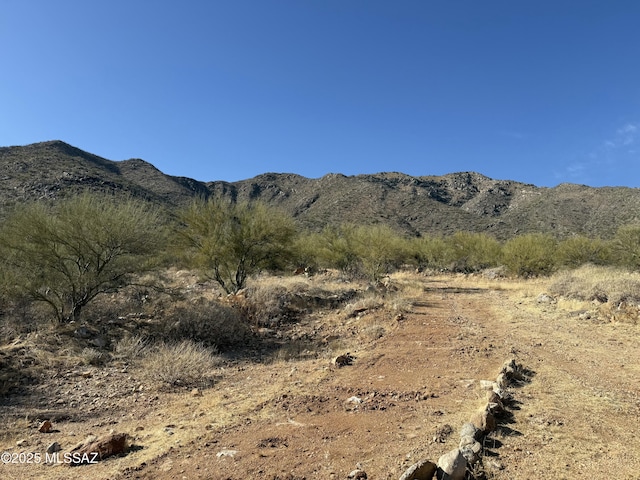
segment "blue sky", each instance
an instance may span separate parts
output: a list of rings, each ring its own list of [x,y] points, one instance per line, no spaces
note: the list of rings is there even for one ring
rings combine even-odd
[[[577,0],[247,0],[171,1],[3,0],[0,7],[0,145],[9,146],[58,139],[114,161],[142,157],[164,172],[204,180],[241,180],[266,172],[289,172],[315,178],[330,173],[353,174],[398,171],[417,176],[474,170],[490,177],[550,186],[568,182],[598,186],[609,185],[640,186],[640,2],[633,0],[601,1]]]

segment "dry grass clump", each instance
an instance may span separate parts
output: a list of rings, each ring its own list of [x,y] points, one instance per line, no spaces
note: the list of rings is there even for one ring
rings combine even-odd
[[[126,335],[114,343],[113,353],[113,357],[118,360],[134,361],[142,357],[149,347],[149,341],[146,337],[138,335]]]
[[[640,303],[640,274],[617,268],[587,265],[574,270],[560,272],[552,277],[550,287],[552,293],[569,298],[613,304],[617,306],[623,303]]]
[[[379,296],[375,295],[369,295],[365,297],[357,300],[346,305],[343,310],[344,314],[348,317],[355,317],[366,312],[370,312],[374,310],[378,310],[384,307],[385,303],[383,299]]]
[[[220,362],[219,358],[215,355],[215,351],[200,344],[190,341],[183,341],[179,343],[160,343],[149,349],[141,359],[139,364],[142,370],[142,374],[145,379],[162,389],[181,387],[205,387],[212,384],[215,376],[216,369]]]
[[[231,306],[222,304],[217,301],[199,298],[195,301],[187,301],[175,302],[167,308],[162,317],[158,332],[150,332],[153,336],[166,341],[179,342],[183,340],[189,340],[222,350],[244,345],[250,341],[251,332],[241,312]]]
[[[254,324],[259,326],[274,327],[298,320],[302,314],[311,312],[320,309],[334,309],[356,296],[357,292],[354,284],[336,281],[331,275],[318,275],[311,277],[296,276],[292,277],[274,277],[264,276],[253,279],[244,293],[244,298],[235,300],[243,309],[246,315]]]
[[[596,304],[600,317],[604,317],[610,320],[637,323],[640,315],[640,274],[617,268],[587,265],[574,270],[559,272],[551,278],[550,289],[551,293],[570,299],[582,301],[588,301]]]
[[[110,361],[111,356],[106,352],[97,348],[87,347],[82,350],[81,355],[82,360],[85,365],[100,366],[104,365]]]

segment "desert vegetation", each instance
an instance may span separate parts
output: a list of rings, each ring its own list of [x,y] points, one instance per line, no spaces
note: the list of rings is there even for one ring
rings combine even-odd
[[[285,278],[295,271],[308,276],[317,272],[336,271],[346,281],[365,281],[374,286],[394,272],[410,270],[474,274],[490,270],[493,274],[530,278],[554,275],[570,277],[587,268],[595,268],[616,278],[626,278],[640,266],[640,226],[623,225],[610,240],[577,235],[562,239],[540,233],[526,233],[501,242],[488,234],[460,231],[448,236],[434,236],[426,232],[416,237],[408,237],[384,225],[364,225],[346,224],[314,232],[297,227],[293,219],[281,211],[258,202],[233,203],[220,199],[200,200],[173,212],[161,212],[143,201],[109,195],[84,193],[54,202],[42,201],[27,203],[15,208],[2,224],[0,230],[1,273],[0,290],[5,324],[17,325],[19,316],[25,320],[23,328],[48,318],[58,323],[92,322],[97,316],[82,316],[89,304],[133,286],[171,299],[164,318],[183,317],[174,322],[182,332],[194,332],[195,340],[222,347],[234,344],[232,338],[245,336],[238,330],[217,340],[210,335],[204,338],[205,324],[266,324],[268,319],[281,316],[280,310],[290,304],[283,286],[270,294],[273,298],[256,299],[265,295],[253,280],[265,275],[273,275]],[[217,293],[196,306],[175,298],[160,273],[172,268],[189,270],[215,283]],[[620,302],[635,298],[634,294],[597,293],[604,288],[590,285],[568,293],[560,280],[556,282],[558,294],[570,296],[582,295]],[[222,310],[224,294],[236,298],[236,318]],[[203,318],[199,311],[210,311],[214,320]],[[241,310],[237,304],[242,296],[244,303]],[[168,326],[165,335],[175,336]],[[613,287],[621,282],[604,282]]]
[[[456,289],[440,291],[441,299],[449,301],[452,292],[496,291],[544,282],[544,296],[524,295],[547,308],[567,308],[589,323],[637,325],[640,308],[640,228],[635,225],[624,226],[608,239],[577,236],[558,238],[546,233],[525,233],[502,241],[484,233],[458,231],[450,235],[409,236],[384,225],[346,224],[312,231],[301,227],[284,212],[256,201],[232,203],[218,198],[197,201],[186,207],[163,211],[140,199],[86,193],[54,201],[43,200],[14,207],[0,227],[0,398],[13,403],[53,375],[91,377],[98,371],[117,379],[113,394],[125,402],[144,401],[140,393],[198,395],[222,382],[232,366],[249,364],[270,370],[274,378],[282,374],[275,367],[300,362],[325,362],[377,343],[402,327],[406,318],[425,306],[424,298],[444,275],[457,280]],[[13,439],[24,425],[14,418],[6,418],[6,437]],[[396,397],[433,398],[422,394],[395,392]],[[472,328],[457,312],[452,324]],[[467,478],[493,478],[486,471]],[[481,351],[464,345],[463,354]],[[355,391],[353,399],[366,395]]]

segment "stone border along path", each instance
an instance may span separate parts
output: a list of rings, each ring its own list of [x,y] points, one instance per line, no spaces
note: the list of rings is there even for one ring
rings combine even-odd
[[[483,462],[486,446],[493,442],[494,447],[501,445],[498,441],[490,439],[489,435],[501,426],[507,430],[506,424],[513,423],[513,415],[507,408],[514,403],[513,397],[508,389],[528,383],[533,375],[532,371],[526,369],[512,358],[504,362],[495,381],[480,380],[480,387],[486,391],[486,404],[472,414],[470,421],[461,426],[459,446],[441,456],[436,464],[428,460],[421,460],[405,471],[399,480],[432,480],[434,476],[438,480],[457,480],[486,478]],[[499,469],[504,468],[496,462]]]

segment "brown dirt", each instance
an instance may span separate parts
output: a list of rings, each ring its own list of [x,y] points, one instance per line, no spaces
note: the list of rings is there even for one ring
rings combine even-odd
[[[127,455],[80,467],[34,464],[0,465],[1,479],[165,479],[278,480],[343,479],[357,466],[367,472],[369,479],[397,479],[408,466],[424,458],[436,461],[440,455],[457,446],[459,428],[485,400],[478,381],[495,378],[502,363],[512,357],[533,373],[529,382],[513,389],[512,413],[486,441],[483,462],[489,479],[529,479],[640,478],[640,364],[640,339],[637,326],[581,319],[577,313],[581,304],[536,302],[537,295],[545,291],[545,281],[520,282],[457,276],[453,277],[417,277],[424,292],[411,310],[400,319],[375,311],[356,318],[335,315],[333,327],[348,349],[356,358],[352,365],[339,368],[331,365],[328,356],[292,361],[278,360],[265,364],[231,360],[224,368],[219,382],[200,396],[183,393],[153,393],[141,386],[123,369],[95,369],[53,379],[39,398],[42,404],[24,402],[20,407],[8,407],[15,414],[31,412],[25,421],[24,446],[16,447],[17,436],[0,442],[1,451],[44,453],[48,444],[57,440],[66,451],[90,434],[101,435],[113,431],[130,433],[135,448]],[[382,324],[387,334],[358,344],[358,326]],[[327,315],[313,317],[297,328],[326,333]],[[53,418],[54,432],[41,435],[34,426],[34,418]],[[347,401],[354,396],[362,402]]]

